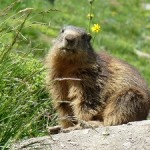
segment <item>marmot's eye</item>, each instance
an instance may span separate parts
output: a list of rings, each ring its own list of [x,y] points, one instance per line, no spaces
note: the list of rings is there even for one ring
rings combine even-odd
[[[86,35],[84,33],[81,38],[84,40],[85,38],[86,40]]]

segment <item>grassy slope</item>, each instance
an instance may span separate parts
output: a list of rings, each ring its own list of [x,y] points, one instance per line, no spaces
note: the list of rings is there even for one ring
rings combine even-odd
[[[86,16],[89,12],[90,6],[88,0],[79,1],[75,0],[56,0],[54,6],[47,1],[36,0],[26,1],[25,0],[20,3],[16,3],[8,7],[13,1],[7,0],[2,0],[0,7],[0,18],[2,21],[0,25],[1,36],[0,37],[0,52],[5,52],[10,44],[11,44],[20,26],[19,26],[24,20],[27,13],[28,12],[16,14],[19,10],[31,7],[34,9],[20,32],[15,44],[10,50],[9,54],[0,65],[2,71],[0,75],[0,98],[1,102],[0,117],[0,145],[7,145],[10,141],[22,138],[42,135],[47,133],[45,131],[46,123],[51,124],[46,120],[51,117],[50,122],[53,118],[50,101],[44,89],[44,74],[43,65],[41,60],[48,50],[52,39],[57,35],[57,33],[62,26],[70,24],[86,28],[88,32],[89,21]],[[150,43],[146,37],[150,34],[150,29],[146,28],[149,24],[150,11],[143,10],[139,0],[124,1],[120,0],[113,0],[107,1],[99,0],[95,0],[93,11],[94,17],[91,23],[99,23],[102,29],[101,32],[96,35],[96,38],[93,44],[95,49],[98,51],[106,51],[112,55],[125,60],[138,68],[150,85],[150,69],[149,71],[150,61],[136,56],[133,50],[138,49],[142,51],[149,52]],[[52,9],[56,9],[60,11],[52,11]],[[148,0],[143,0],[143,2],[148,2]]]
[[[125,60],[139,69],[144,76],[146,80],[150,83],[150,79],[149,77],[150,73],[149,68],[149,61],[141,58],[137,57],[134,52],[136,49],[140,50],[144,52],[149,52],[149,48],[150,44],[149,39],[145,38],[149,35],[150,29],[146,27],[149,26],[149,19],[150,11],[143,10],[142,4],[148,2],[148,0],[143,0],[142,2],[139,0],[131,0],[130,2],[126,1],[118,0],[106,1],[100,0],[95,0],[93,7],[93,11],[94,17],[91,24],[98,23],[100,24],[102,29],[101,32],[96,35],[96,39],[94,42],[94,48],[98,51],[104,50],[113,55],[120,58]],[[29,20],[27,21],[26,26],[22,32],[22,34],[30,40],[31,44],[23,39],[20,40],[17,48],[21,49],[20,44],[25,45],[21,47],[26,50],[32,48],[33,53],[37,56],[44,56],[49,48],[51,39],[56,36],[57,33],[62,26],[70,24],[82,27],[87,29],[88,32],[89,22],[87,16],[90,6],[88,0],[80,1],[80,5],[78,1],[74,0],[69,1],[69,0],[62,1],[60,0],[56,0],[54,6],[47,1],[32,0],[31,2],[24,2],[17,6],[15,10],[23,9],[27,7],[33,7],[34,10]],[[48,11],[51,9],[56,9],[60,11]],[[44,25],[40,23],[45,23]]]

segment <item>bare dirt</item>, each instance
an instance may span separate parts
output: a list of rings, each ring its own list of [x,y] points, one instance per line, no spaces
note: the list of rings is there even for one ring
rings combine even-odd
[[[50,136],[48,136],[33,138],[22,141],[20,141],[14,144],[11,149],[14,150],[67,150],[150,150],[150,120],[145,120],[147,121],[133,122],[124,125],[114,126],[104,127],[93,129],[76,130],[69,133],[62,133]]]

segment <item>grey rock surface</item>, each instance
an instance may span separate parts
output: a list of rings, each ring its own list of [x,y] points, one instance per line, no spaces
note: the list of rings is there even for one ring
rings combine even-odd
[[[88,129],[78,130],[67,133],[62,133],[50,136],[48,136],[33,138],[22,141],[20,141],[14,144],[11,149],[16,150],[32,150],[36,149],[41,150],[150,150],[150,120],[145,120],[147,121],[132,122],[127,124],[116,126],[102,127],[94,129]]]

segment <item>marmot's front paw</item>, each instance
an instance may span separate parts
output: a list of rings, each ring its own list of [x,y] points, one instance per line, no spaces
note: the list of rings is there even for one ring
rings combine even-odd
[[[99,121],[89,121],[85,122],[87,121],[82,121],[80,124],[81,127],[84,128],[96,128],[104,125],[103,124],[103,123]]]
[[[61,130],[61,132],[66,133],[67,133],[74,130],[79,130],[83,128],[79,125],[81,124],[78,124],[72,127],[69,127]]]
[[[62,129],[61,126],[55,126],[51,127],[47,127],[48,132],[51,134],[56,134],[60,133]]]

